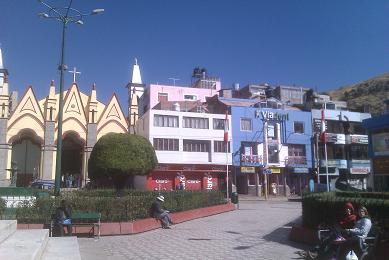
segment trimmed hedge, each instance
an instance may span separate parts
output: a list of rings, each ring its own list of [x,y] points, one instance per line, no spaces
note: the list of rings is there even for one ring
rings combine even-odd
[[[389,195],[388,194],[364,192],[357,193],[355,192],[331,192],[327,193],[309,193],[303,194],[302,205],[303,225],[310,228],[316,228],[320,225],[331,225],[335,223],[343,210],[344,204],[347,202],[351,202],[356,209],[362,205],[366,207],[369,212],[369,214],[374,222],[379,222],[386,226],[389,219],[389,200],[385,198]]]
[[[32,204],[26,203],[16,209],[16,217],[19,223],[48,223],[53,213],[60,203],[61,199],[66,199],[71,203],[73,210],[100,212],[102,216],[101,221],[106,222],[131,221],[134,220],[148,218],[150,209],[152,203],[159,194],[165,196],[165,201],[162,206],[172,212],[176,212],[205,207],[227,203],[222,192],[218,191],[182,191],[164,192],[160,193],[156,192],[146,192],[130,190],[124,192],[124,196],[119,198],[115,197],[116,193],[114,190],[97,190],[95,191],[80,191],[64,193],[59,197],[45,197],[37,198]]]

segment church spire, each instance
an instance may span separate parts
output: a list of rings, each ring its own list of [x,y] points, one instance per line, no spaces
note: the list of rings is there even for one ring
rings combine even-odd
[[[132,76],[131,81],[127,84],[128,92],[128,110],[129,132],[131,133],[135,133],[135,125],[138,118],[140,116],[143,114],[142,105],[142,99],[144,92],[145,86],[142,82],[140,70],[137,59],[135,57],[135,63],[133,66]]]
[[[4,81],[5,77],[6,78],[8,73],[6,69],[4,69],[2,53],[1,44],[0,47],[0,88],[3,87]],[[1,91],[0,93],[1,95]]]
[[[136,84],[142,84],[141,74],[140,72],[140,68],[138,64],[137,58],[135,58],[135,64],[133,66],[132,78],[131,83]]]

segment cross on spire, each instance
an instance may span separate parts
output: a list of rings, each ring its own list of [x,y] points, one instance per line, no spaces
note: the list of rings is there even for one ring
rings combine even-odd
[[[73,70],[72,70],[68,72],[73,74],[73,83],[76,83],[76,74],[80,74],[82,73],[78,71],[77,72],[76,67],[74,67]]]

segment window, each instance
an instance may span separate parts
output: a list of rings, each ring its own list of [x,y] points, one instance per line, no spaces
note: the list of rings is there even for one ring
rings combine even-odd
[[[184,95],[184,100],[190,100],[194,101],[197,100],[197,96],[193,95]]]
[[[188,152],[209,152],[210,148],[209,150],[210,143],[209,141],[197,140],[183,140],[183,151]]]
[[[153,145],[155,149],[155,150],[174,151],[179,151],[179,139],[172,139],[158,138],[154,138],[153,141]]]
[[[158,101],[160,102],[164,102],[168,101],[168,93],[158,93]]]
[[[268,162],[271,163],[279,163],[279,154],[278,145],[268,145]]]
[[[267,130],[268,138],[275,139],[277,139],[277,129],[275,124],[271,124],[269,123],[267,127]]]
[[[240,121],[241,131],[252,131],[252,123],[251,119],[243,118],[242,117]]]
[[[207,118],[186,117],[183,117],[183,127],[186,128],[203,129],[209,129],[209,119]]]
[[[268,138],[274,140],[278,140],[278,134],[279,124],[275,123],[268,123],[267,130]]]
[[[304,123],[302,122],[294,122],[294,133],[299,133],[303,134],[304,132]]]
[[[359,160],[368,160],[368,146],[366,145],[361,145],[355,144],[357,145],[351,145],[350,148],[350,159]]]
[[[305,145],[301,145],[293,144],[294,145],[289,145],[288,150],[288,156],[292,157],[301,156],[306,156],[305,151]]]
[[[214,152],[217,153],[215,152],[221,153],[225,153],[226,151],[226,143],[225,145],[224,141],[214,141]],[[230,142],[228,142],[227,145],[228,149],[228,153],[230,153]]]
[[[222,119],[213,119],[213,129],[224,130],[224,121],[226,120]]]
[[[177,128],[179,127],[178,122],[178,116],[161,115],[155,114],[154,117],[154,126],[161,127],[173,127]]]

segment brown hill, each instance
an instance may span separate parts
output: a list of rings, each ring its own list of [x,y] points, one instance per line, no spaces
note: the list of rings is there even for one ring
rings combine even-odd
[[[384,110],[384,105],[383,101],[389,98],[389,73],[384,74],[353,85],[347,86],[342,87],[336,90],[328,92],[333,100],[338,100],[347,101],[348,106],[350,110],[360,111],[363,112],[366,107],[369,107],[371,114],[376,116],[382,114]]]

